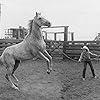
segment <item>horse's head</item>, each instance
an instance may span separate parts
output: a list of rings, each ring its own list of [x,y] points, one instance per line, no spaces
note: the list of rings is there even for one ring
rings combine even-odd
[[[46,26],[50,27],[51,25],[51,23],[46,19],[41,16],[41,13],[37,13],[36,11],[36,17],[35,15],[34,20],[37,24],[37,25],[41,27],[42,26]]]

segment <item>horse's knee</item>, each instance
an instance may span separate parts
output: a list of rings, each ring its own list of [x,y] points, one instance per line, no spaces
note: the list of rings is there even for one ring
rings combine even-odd
[[[5,77],[9,82],[9,77],[12,73],[12,68],[8,67],[6,67],[7,71]]]
[[[11,75],[13,70],[13,66],[6,66],[6,76],[10,76]]]

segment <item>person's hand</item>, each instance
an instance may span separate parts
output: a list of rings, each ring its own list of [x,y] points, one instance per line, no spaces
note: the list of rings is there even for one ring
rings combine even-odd
[[[80,58],[78,61],[79,62],[81,62]]]
[[[100,58],[100,55],[98,55],[98,58]]]

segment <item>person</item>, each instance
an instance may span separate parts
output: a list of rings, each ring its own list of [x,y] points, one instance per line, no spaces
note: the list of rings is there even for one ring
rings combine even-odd
[[[85,76],[87,65],[88,63],[90,67],[93,75],[93,78],[97,78],[97,76],[95,74],[93,66],[91,60],[90,56],[92,55],[96,57],[100,57],[98,55],[91,53],[88,47],[87,46],[83,46],[83,48],[80,48],[83,50],[78,61],[79,62],[83,62],[84,66],[83,72],[82,79],[85,80]]]

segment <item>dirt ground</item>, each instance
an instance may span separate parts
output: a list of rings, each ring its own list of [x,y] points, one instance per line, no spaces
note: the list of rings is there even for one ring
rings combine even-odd
[[[78,63],[68,60],[64,60],[66,61],[56,59],[52,61],[54,65],[53,68],[56,71],[51,72],[51,73],[49,76],[46,72],[47,69],[46,62],[42,60],[30,61],[22,62],[19,67],[16,71],[15,74],[19,80],[19,86],[20,90],[19,91],[12,88],[6,80],[5,77],[6,70],[2,65],[0,68],[0,100],[100,100],[100,60],[99,62],[95,62],[95,60],[93,63],[95,70],[96,75],[97,73],[98,79],[93,79],[92,76],[89,66],[87,68],[86,77],[86,81],[82,81],[81,77],[83,68],[83,64],[82,63]]]

